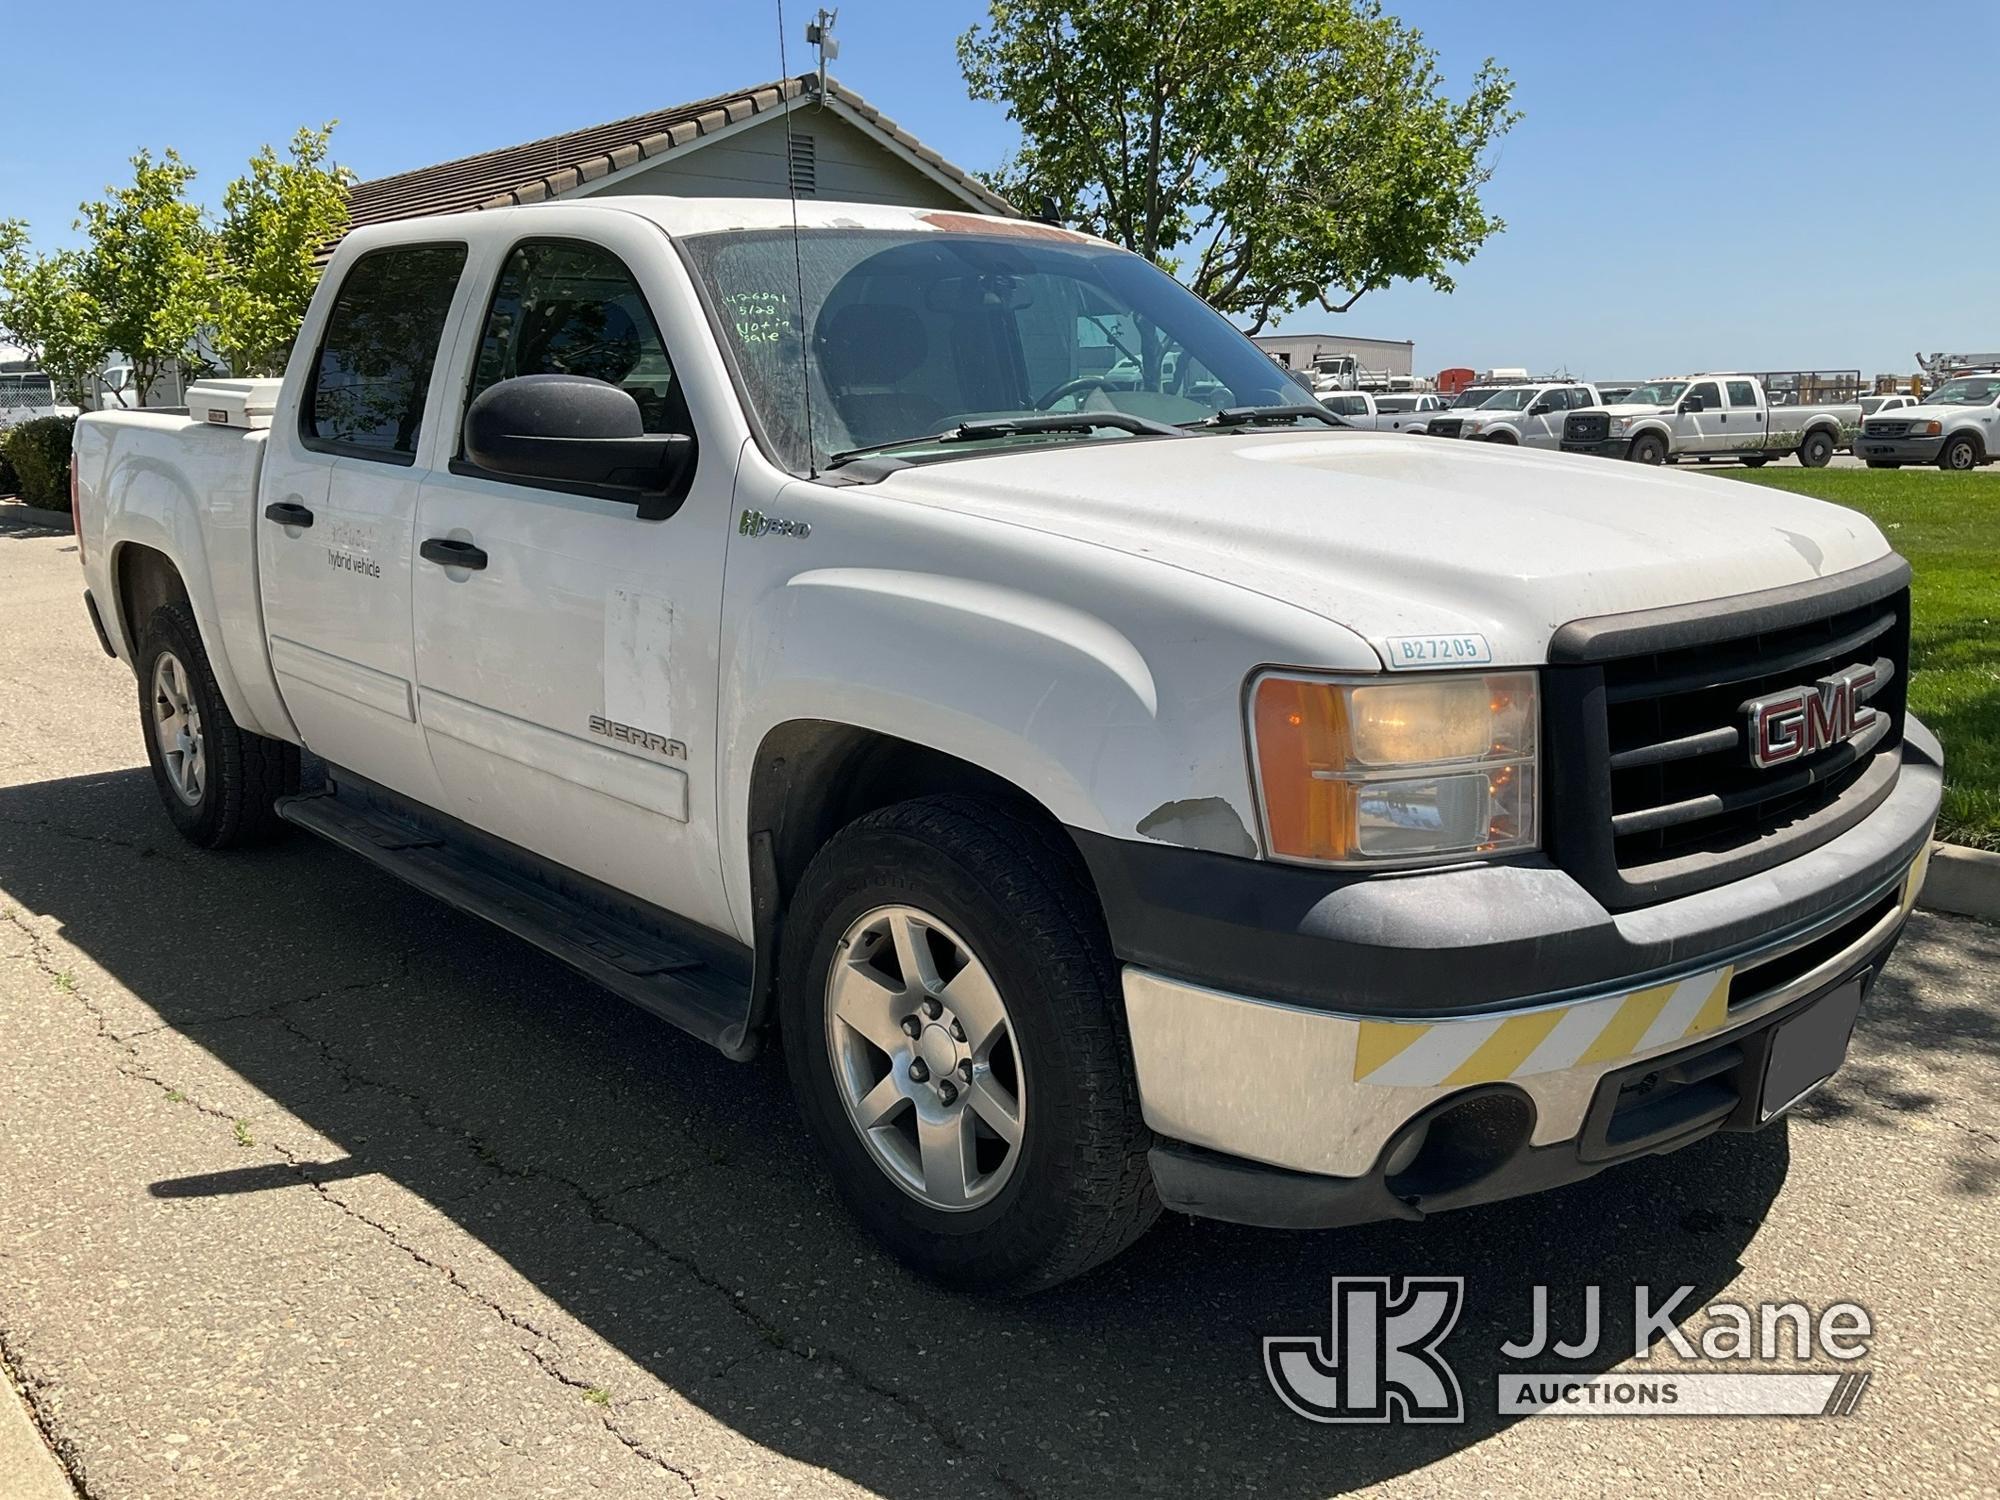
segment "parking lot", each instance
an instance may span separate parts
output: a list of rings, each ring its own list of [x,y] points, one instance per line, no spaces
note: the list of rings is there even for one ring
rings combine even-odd
[[[943,1295],[889,1263],[845,1218],[812,1164],[776,1063],[733,1065],[513,941],[304,836],[252,856],[204,857],[173,836],[144,767],[128,670],[99,653],[83,617],[73,538],[17,517],[0,528],[0,1011],[7,1043],[0,1099],[0,1350],[71,1473],[96,1500],[143,1495],[981,1495],[1499,1493],[1991,1494],[2000,1398],[2000,929],[1921,912],[1865,1014],[1847,1071],[1788,1126],[1714,1140],[1553,1194],[1423,1222],[1304,1236],[1171,1219],[1112,1267],[1036,1300],[996,1303]],[[1531,1286],[1569,1310],[1589,1283],[1605,1287],[1608,1347],[1587,1370],[1629,1355],[1631,1286],[1695,1286],[1688,1313],[1714,1298],[1862,1302],[1876,1328],[1866,1398],[1852,1417],[1795,1420],[1500,1418],[1493,1413],[1499,1342],[1525,1333]],[[1467,1278],[1466,1311],[1448,1347],[1466,1390],[1461,1426],[1323,1428],[1285,1411],[1264,1380],[1260,1337],[1325,1331],[1328,1276],[1420,1272]]]

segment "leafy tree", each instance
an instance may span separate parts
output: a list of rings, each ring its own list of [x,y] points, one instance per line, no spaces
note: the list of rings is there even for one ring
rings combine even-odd
[[[1001,188],[1018,203],[1044,207],[1164,266],[1211,303],[1261,329],[1274,317],[1314,302],[1336,313],[1396,279],[1424,280],[1449,292],[1452,272],[1505,225],[1480,204],[1489,148],[1516,120],[1509,76],[1488,59],[1461,103],[1445,94],[1434,51],[1371,0],[994,0],[987,20],[959,38],[959,61],[973,97],[1003,102],[1023,133],[1021,145],[999,174]]]
[[[70,251],[49,255],[31,254],[27,247],[27,226],[19,220],[0,221],[0,326],[50,378],[59,398],[80,406],[108,352],[100,315],[79,283],[79,253]]]
[[[291,140],[288,158],[281,158],[268,144],[250,161],[248,173],[228,184],[217,240],[218,262],[212,314],[217,348],[237,375],[273,375],[281,373],[320,275],[319,251],[339,237],[348,223],[347,188],[356,178],[347,168],[327,163],[333,121],[318,130],[301,127]]]
[[[208,316],[212,234],[185,192],[196,171],[169,148],[158,162],[145,150],[131,159],[135,177],[129,186],[108,188],[106,198],[82,205],[79,224],[91,241],[77,259],[77,285],[99,312],[105,344],[131,360],[138,403],[143,406],[148,388],[170,364],[189,355]]]

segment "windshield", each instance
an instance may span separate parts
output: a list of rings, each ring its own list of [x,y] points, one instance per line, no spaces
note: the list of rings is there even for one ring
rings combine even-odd
[[[1040,226],[998,220],[990,232],[812,229],[793,232],[730,231],[682,241],[714,307],[752,408],[781,461],[797,473],[824,467],[834,454],[929,437],[965,423],[1048,414],[1108,412],[1165,423],[1194,422],[1227,407],[1303,405],[1309,394],[1228,321],[1144,259]],[[1030,444],[1131,441],[1131,431],[1077,424],[1067,430],[1000,433],[977,445],[895,446],[895,456],[917,462]]]
[[[1496,391],[1482,405],[1482,409],[1524,411],[1542,392],[1537,388],[1514,388]]]
[[[1495,387],[1470,387],[1460,392],[1451,403],[1451,409],[1456,410],[1481,406],[1487,398],[1494,394]]]
[[[1623,399],[1625,403],[1666,406],[1676,403],[1688,386],[1688,381],[1666,381],[1643,384],[1633,388]]]
[[[1923,399],[1923,405],[1962,406],[1983,405],[2000,398],[2000,377],[1973,377],[1950,380]]]

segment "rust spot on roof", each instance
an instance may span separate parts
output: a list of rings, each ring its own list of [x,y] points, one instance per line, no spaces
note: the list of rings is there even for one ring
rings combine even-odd
[[[1072,243],[1091,243],[1089,236],[1061,227],[1027,219],[989,217],[975,214],[940,211],[922,214],[922,221],[937,229],[949,232],[963,232],[1017,236],[1024,238],[1049,239]]]

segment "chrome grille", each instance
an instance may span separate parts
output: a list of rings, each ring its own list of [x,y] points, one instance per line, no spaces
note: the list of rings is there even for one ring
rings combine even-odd
[[[1889,439],[1901,438],[1907,436],[1913,424],[1906,420],[1870,420],[1864,424],[1864,432],[1867,437]]]

